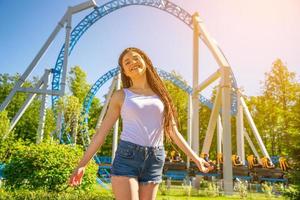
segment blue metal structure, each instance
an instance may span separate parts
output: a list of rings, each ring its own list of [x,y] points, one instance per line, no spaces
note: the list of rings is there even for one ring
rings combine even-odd
[[[97,21],[103,17],[115,11],[124,7],[138,5],[143,6],[147,6],[159,9],[172,15],[184,23],[190,28],[193,29],[192,19],[192,15],[182,8],[175,4],[167,0],[113,0],[97,8],[80,21],[78,25],[72,30],[70,40],[69,53],[70,55],[76,44],[84,33]],[[58,56],[53,72],[52,89],[55,90],[59,90],[60,88],[61,76],[62,68],[64,60],[64,45],[63,45]],[[234,92],[232,95],[233,109],[233,114],[237,110],[235,109],[236,105],[236,96]],[[235,89],[237,86],[233,73],[232,73],[232,84]],[[52,96],[52,104],[53,106],[59,97],[57,96]]]

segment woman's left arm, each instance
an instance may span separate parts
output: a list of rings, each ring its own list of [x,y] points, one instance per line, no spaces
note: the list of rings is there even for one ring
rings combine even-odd
[[[199,157],[190,147],[187,143],[186,141],[178,130],[176,125],[174,121],[172,128],[173,127],[171,132],[170,135],[171,138],[182,151],[195,162],[199,169],[201,171],[205,173],[210,172],[208,171],[212,169],[208,162],[207,162],[202,158]]]

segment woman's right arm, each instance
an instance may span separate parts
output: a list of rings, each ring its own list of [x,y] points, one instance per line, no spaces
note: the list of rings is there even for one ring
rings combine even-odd
[[[81,183],[74,183],[78,177],[77,177],[79,172],[78,169],[84,169],[90,160],[94,155],[97,151],[103,144],[107,135],[114,124],[119,117],[120,116],[120,112],[121,106],[123,99],[123,92],[122,90],[118,90],[112,95],[106,115],[100,126],[96,131],[96,132],[93,137],[90,144],[84,154],[84,155],[78,164],[77,168],[76,168],[71,176],[69,181],[71,185],[76,185]],[[81,172],[82,174],[79,179],[81,180],[83,173]]]

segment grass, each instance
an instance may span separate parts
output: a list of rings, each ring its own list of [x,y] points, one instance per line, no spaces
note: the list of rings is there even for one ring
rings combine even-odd
[[[192,189],[190,194],[192,195],[188,196],[185,194],[185,190],[180,186],[172,186],[170,190],[169,190],[164,194],[163,195],[161,190],[159,190],[157,196],[156,200],[209,200],[213,199],[220,200],[242,199],[237,192],[230,196],[214,196],[217,194],[213,193],[208,192],[210,191],[204,190],[200,190],[200,194],[199,194],[198,190]],[[274,197],[266,197],[264,193],[250,193],[248,192],[247,198],[244,199],[263,200],[284,200],[285,198],[281,196],[277,197],[273,196]],[[98,185],[96,188],[102,195],[105,194],[109,196],[113,196],[111,189],[107,190],[102,187]],[[209,196],[203,196],[204,195],[211,195]],[[196,196],[198,195],[202,195],[200,196]]]
[[[5,192],[4,188],[0,189],[0,200],[21,199],[32,199],[36,200],[43,199],[57,199],[61,200],[70,199],[79,199],[78,198],[85,200],[103,199],[114,200],[110,184],[109,189],[105,189],[96,183],[93,190],[89,192],[79,191],[76,193],[69,188],[62,193],[48,193],[44,191],[16,191],[16,193]],[[192,189],[189,187],[183,187],[180,185],[172,185],[170,189],[166,189],[165,185],[163,183],[159,189],[158,194],[156,199],[159,200],[207,200],[212,199],[221,200],[242,199],[238,193],[234,193],[233,195],[229,196],[225,196],[217,191],[208,188],[201,190]],[[284,200],[284,197],[281,196],[277,197],[273,196],[268,198],[264,193],[258,193],[248,192],[246,199],[261,200]]]

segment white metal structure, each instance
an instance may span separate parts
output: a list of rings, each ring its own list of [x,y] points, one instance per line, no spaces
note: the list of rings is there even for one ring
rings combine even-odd
[[[199,155],[199,120],[197,103],[196,98],[202,90],[220,78],[219,86],[218,86],[206,133],[204,142],[201,153],[209,154],[210,148],[215,130],[217,125],[217,151],[220,155],[223,151],[223,168],[224,188],[225,194],[232,194],[233,190],[233,177],[231,155],[232,157],[231,124],[231,93],[235,92],[237,97],[237,111],[236,120],[237,132],[236,136],[237,150],[237,155],[239,155],[243,164],[245,163],[244,137],[245,135],[246,139],[255,155],[259,158],[259,156],[248,134],[244,129],[244,120],[243,115],[245,114],[255,137],[264,156],[270,158],[268,154],[249,111],[243,98],[240,91],[231,87],[232,79],[230,66],[226,59],[215,42],[210,36],[206,30],[203,21],[199,19],[198,13],[193,14],[194,35],[194,42],[193,47],[194,51],[193,66],[193,90],[192,107],[192,137],[191,138],[188,130],[188,139],[193,150]],[[200,84],[198,86],[199,60],[198,62],[199,52],[199,41],[197,36],[199,36],[209,49],[212,54],[219,65],[219,69]]]
[[[41,109],[40,114],[40,120],[38,131],[37,144],[42,140],[45,115],[45,107],[46,95],[54,95],[63,96],[65,93],[66,78],[67,70],[68,57],[70,38],[71,25],[72,15],[87,9],[98,6],[94,0],[90,0],[75,6],[69,7],[64,15],[57,25],[35,57],[20,78],[4,101],[0,107],[0,111],[4,110],[9,104],[16,93],[17,92],[25,92],[30,93],[27,99],[12,121],[9,131],[10,132],[26,110],[34,98],[38,94],[43,94],[42,100],[43,100]],[[60,91],[54,90],[47,90],[48,85],[48,78],[51,71],[47,70],[35,88],[23,88],[22,86],[48,48],[58,33],[65,25],[66,32],[65,39],[64,58],[61,87]],[[62,117],[60,112],[58,116],[57,128],[60,133],[61,121]]]

